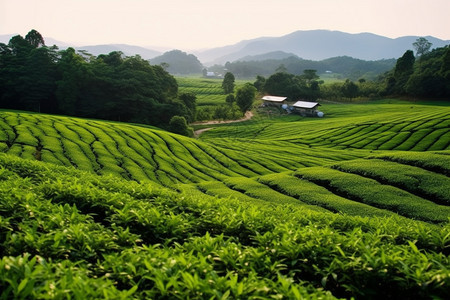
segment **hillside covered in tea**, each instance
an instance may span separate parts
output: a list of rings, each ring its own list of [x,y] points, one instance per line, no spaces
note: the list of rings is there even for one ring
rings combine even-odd
[[[418,103],[387,100],[358,104],[323,104],[324,118],[308,118],[292,115],[267,116],[259,113],[250,121],[217,126],[205,132],[197,139],[177,135],[154,127],[88,119],[14,111],[0,111],[0,252],[0,285],[3,298],[13,298],[214,299],[272,298],[276,299],[393,298],[447,298],[450,285],[450,178],[450,108],[443,102]]]

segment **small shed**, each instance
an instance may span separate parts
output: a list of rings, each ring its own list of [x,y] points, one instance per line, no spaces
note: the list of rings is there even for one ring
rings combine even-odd
[[[300,114],[304,116],[316,116],[318,112],[318,106],[320,106],[320,104],[316,102],[297,101],[297,102],[293,104],[293,111]]]
[[[288,97],[272,96],[265,96],[261,99],[264,101],[264,105],[267,106],[281,106],[286,103],[285,102],[287,98]]]

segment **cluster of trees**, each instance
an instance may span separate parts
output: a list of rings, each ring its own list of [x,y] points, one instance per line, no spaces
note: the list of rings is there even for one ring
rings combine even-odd
[[[391,95],[391,94],[418,97],[423,97],[446,98],[450,97],[450,46],[437,48],[429,52],[430,44],[425,39],[421,40],[414,44],[416,51],[416,57],[411,50],[406,51],[403,56],[398,59],[395,67],[386,76],[386,86],[385,93]]]
[[[173,116],[181,117],[190,122],[195,120],[195,95],[189,94],[178,95],[178,86],[176,80],[163,67],[151,64],[139,56],[124,57],[121,52],[114,52],[96,57],[87,53],[76,53],[72,47],[59,52],[56,46],[46,47],[43,37],[33,29],[24,38],[19,35],[12,37],[8,44],[0,44],[0,107],[6,108],[93,118],[150,124],[170,129],[169,123]],[[173,125],[175,129],[179,125]]]
[[[212,108],[203,108],[198,111],[197,116],[197,120],[222,119],[235,119],[244,115],[246,111],[251,110],[254,103],[257,92],[257,90],[253,84],[247,83],[235,90],[236,85],[235,82],[235,76],[231,72],[227,72],[224,76],[222,83],[222,88],[225,95],[226,93],[225,103]]]
[[[224,77],[222,84],[223,89],[225,94],[227,94],[226,101],[229,105],[228,110],[222,107],[221,111],[230,111],[234,117],[236,109],[232,106],[237,105],[242,114],[251,109],[254,102],[257,90],[251,83],[247,83],[243,86],[238,88],[235,95],[234,93],[235,83],[235,76],[231,72],[227,72]]]
[[[316,74],[317,70],[304,70],[303,75],[295,75],[287,72],[283,69],[280,70],[266,79],[265,77],[258,75],[253,85],[259,92],[274,95],[280,95],[288,97],[292,101],[300,99],[315,100],[320,97],[320,85],[324,82],[319,80],[319,76]]]

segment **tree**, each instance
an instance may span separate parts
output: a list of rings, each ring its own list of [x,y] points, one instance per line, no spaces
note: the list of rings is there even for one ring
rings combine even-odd
[[[188,115],[188,119],[187,121],[191,122],[195,121],[196,109],[196,95],[192,93],[183,93],[179,95],[179,98],[186,107],[187,109]]]
[[[291,95],[291,91],[290,87],[294,84],[294,75],[283,72],[277,72],[269,77],[265,82],[264,91],[270,94],[270,95],[274,95],[285,96],[294,100],[296,96]]]
[[[277,73],[287,73],[287,69],[285,65],[284,64],[280,64],[275,71]]]
[[[318,71],[316,70],[310,69],[306,69],[305,71],[304,69],[303,75],[300,76],[308,82],[314,81],[320,78],[319,77],[316,73]]]
[[[230,105],[231,105],[235,102],[235,98],[233,94],[228,94],[226,98],[226,102]]]
[[[358,87],[354,82],[348,79],[347,79],[343,85],[341,89],[343,96],[351,99],[357,97],[358,95],[359,88]]]
[[[169,126],[169,130],[174,133],[180,134],[186,136],[191,137],[193,136],[193,132],[192,128],[188,127],[186,120],[183,116],[174,116],[170,119]]]
[[[412,50],[407,50],[402,57],[400,57],[397,61],[394,71],[395,87],[394,92],[400,94],[404,93],[405,86],[409,78],[412,74],[414,70],[415,57]]]
[[[77,115],[77,110],[78,102],[82,88],[82,83],[87,79],[86,68],[86,63],[81,55],[76,54],[74,48],[69,47],[69,48],[60,52],[61,56],[57,66],[59,79],[56,83],[56,89],[55,93],[58,104],[58,108],[61,113],[69,115]]]
[[[414,47],[416,51],[416,55],[419,57],[421,57],[423,55],[428,53],[432,45],[433,44],[426,39],[427,38],[419,37],[413,44]]]
[[[231,72],[227,72],[224,77],[222,84],[222,88],[223,88],[225,94],[229,94],[234,92],[235,82],[235,77]]]
[[[246,84],[238,89],[236,93],[236,102],[242,112],[244,113],[250,109],[252,107],[255,97],[257,91],[255,87],[251,84],[250,83],[246,83]]]
[[[450,47],[447,47],[446,51],[443,57],[442,65],[440,71],[441,76],[443,77],[446,83],[446,93],[449,97],[450,95]]]
[[[41,46],[45,46],[45,43],[43,38],[41,34],[35,30],[33,29],[25,36],[25,40],[31,45],[35,48],[37,48]]]
[[[450,47],[447,47],[442,59],[442,63],[440,71],[441,75],[445,78],[450,82]]]
[[[264,90],[264,86],[266,81],[266,78],[260,75],[257,75],[256,80],[253,85],[254,85],[258,92],[262,92]]]

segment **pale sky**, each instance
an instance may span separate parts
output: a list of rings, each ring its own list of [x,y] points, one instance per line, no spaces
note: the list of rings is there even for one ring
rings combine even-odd
[[[369,32],[393,38],[408,35],[425,36],[429,35],[446,40],[450,40],[450,0],[262,0],[63,0],[0,0],[0,34],[20,34],[24,37],[31,28],[37,30],[45,37],[49,37],[79,46],[97,44],[119,43],[143,46],[156,46],[188,50],[231,45],[243,40],[266,36],[281,36],[300,30],[328,29],[352,33]]]

